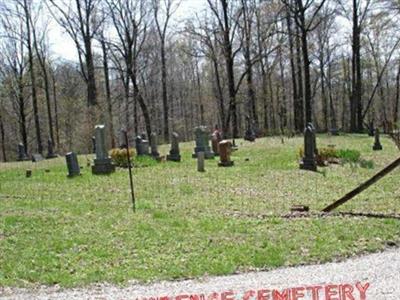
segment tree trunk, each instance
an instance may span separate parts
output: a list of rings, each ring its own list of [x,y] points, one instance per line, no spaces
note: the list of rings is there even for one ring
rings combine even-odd
[[[5,145],[5,133],[3,121],[2,114],[0,110],[0,134],[1,142],[2,148],[1,146],[2,151],[3,161],[6,162],[7,162],[6,150]]]
[[[101,40],[102,51],[103,53],[103,66],[105,81],[105,88],[106,96],[107,108],[109,124],[109,128],[111,145],[112,149],[116,147],[116,145],[114,133],[114,128],[113,113],[112,108],[111,93],[109,77],[108,56],[106,44],[103,38]]]
[[[227,0],[221,0],[223,14],[224,30],[223,34],[224,46],[224,54],[226,67],[228,88],[229,100],[230,100],[229,107],[229,117],[231,117],[232,123],[232,132],[233,138],[238,138],[239,136],[238,118],[237,114],[236,93],[235,89],[234,70],[234,63],[232,50],[232,46],[230,38],[230,30],[228,10],[228,4]]]
[[[56,84],[56,80],[54,72],[52,72],[52,78],[53,92],[54,110],[55,116],[55,123],[56,137],[57,147],[61,146],[60,145],[59,125],[58,112],[58,106],[57,95]]]
[[[163,133],[164,137],[164,141],[167,142],[169,141],[169,107],[167,89],[167,70],[166,65],[165,44],[165,36],[162,36],[161,41],[161,62],[162,84],[162,93],[163,113],[164,111],[163,117],[164,129]]]
[[[321,95],[323,107],[323,111],[324,123],[323,121],[324,126],[323,130],[328,132],[328,100],[326,95],[325,84],[325,78],[324,59],[324,49],[320,40],[321,47],[319,61],[320,59],[320,70],[321,90]]]
[[[299,120],[300,118],[299,113],[301,113],[297,110],[298,106],[297,102],[299,97],[298,92],[297,85],[296,72],[294,54],[294,48],[292,28],[291,22],[291,18],[289,9],[287,9],[286,18],[289,46],[289,56],[291,73],[292,85],[293,108],[294,124],[294,128],[296,132],[301,132],[305,129],[301,127],[300,128],[300,124]]]
[[[38,153],[43,154],[43,148],[41,134],[39,113],[37,96],[36,85],[36,79],[34,67],[32,45],[31,36],[30,17],[30,13],[28,5],[27,0],[24,0],[25,19],[27,32],[26,33],[28,53],[29,65],[31,83],[32,103],[33,104],[34,120],[36,133],[37,149]]]
[[[360,55],[360,30],[358,18],[358,5],[357,0],[353,0],[353,17],[352,40],[352,91],[350,113],[350,128],[351,132],[356,132],[362,130],[362,104],[361,100],[362,92],[361,76]]]
[[[87,70],[87,100],[88,106],[93,106],[97,105],[97,94],[95,78],[95,72],[94,63],[91,44],[91,38],[89,37],[85,37],[84,39],[85,53],[85,58]]]
[[[282,47],[280,47],[279,50],[279,55],[280,75],[281,94],[280,109],[280,128],[282,136],[284,133],[284,129],[287,128],[287,111],[286,104],[287,100],[286,95],[286,91],[284,73],[283,57],[282,52]]]
[[[308,50],[307,32],[306,28],[304,10],[302,6],[302,1],[297,1],[301,4],[300,7],[300,13],[301,31],[301,35],[303,62],[304,73],[305,103],[305,111],[306,123],[312,123],[312,98],[311,87],[310,68],[310,64]]]
[[[23,88],[24,90],[23,81],[23,76],[24,75],[20,74],[18,85],[18,98],[19,118],[19,129],[22,141],[23,144],[25,148],[25,152],[28,153],[28,137],[26,120],[25,105],[25,101],[23,97]]]
[[[295,107],[295,121],[297,125],[296,128],[298,128],[299,132],[303,132],[304,128],[305,128],[304,119],[304,114],[303,91],[303,76],[301,64],[302,64],[301,53],[301,44],[299,36],[299,31],[297,27],[296,28],[296,49],[297,71],[297,80],[298,90],[296,102]]]
[[[398,63],[398,68],[396,78],[396,92],[395,101],[393,117],[394,123],[397,129],[398,125],[399,110],[400,92],[400,60]]]

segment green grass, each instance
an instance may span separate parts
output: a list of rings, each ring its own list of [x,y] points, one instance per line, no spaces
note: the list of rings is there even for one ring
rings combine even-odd
[[[374,169],[355,167],[351,164],[333,165],[324,169],[324,174],[298,170],[297,157],[303,138],[286,139],[284,144],[277,138],[258,139],[254,144],[238,140],[239,150],[232,155],[236,165],[230,169],[217,167],[217,159],[206,161],[206,173],[197,173],[195,160],[191,158],[193,143],[181,144],[183,162],[156,162],[141,159],[134,171],[134,181],[138,212],[132,213],[127,169],[121,169],[109,176],[92,176],[86,162],[89,157],[81,156],[82,176],[70,179],[65,176],[67,172],[63,158],[33,164],[29,162],[0,164],[0,286],[29,286],[41,284],[59,284],[63,286],[80,286],[96,282],[125,283],[129,280],[149,281],[226,274],[257,269],[268,269],[283,266],[330,261],[354,255],[383,249],[387,241],[400,242],[400,221],[395,219],[379,219],[359,217],[343,217],[283,219],[278,217],[259,218],[260,215],[288,213],[293,204],[309,205],[312,211],[318,211],[364,181],[398,156],[399,152],[388,138],[382,138],[383,151],[372,152],[373,139],[363,135],[333,137],[318,136],[319,147],[335,144],[337,148],[359,150],[363,159],[374,160]],[[399,213],[400,201],[400,171],[396,170],[376,184],[337,210],[344,211],[386,213]],[[24,178],[27,167],[33,170],[32,178]],[[162,154],[168,154],[168,145],[160,148]]]

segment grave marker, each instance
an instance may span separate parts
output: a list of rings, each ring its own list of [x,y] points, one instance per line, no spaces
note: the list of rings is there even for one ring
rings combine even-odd
[[[169,154],[168,156],[167,154],[167,160],[172,161],[180,162],[181,160],[181,158],[179,146],[179,135],[175,132],[172,133],[171,144],[171,148]]]
[[[51,139],[48,139],[48,153],[46,157],[46,159],[50,159],[58,157],[56,156],[58,155],[54,153],[54,149],[53,144]]]
[[[217,127],[216,128],[213,133],[211,139],[212,146],[212,150],[215,154],[217,157],[219,154],[219,144],[222,140],[222,137],[220,132]]]
[[[252,124],[249,116],[246,117],[247,128],[245,133],[244,140],[251,141],[249,142],[254,142],[256,138],[255,132],[254,132]]]
[[[18,146],[18,156],[17,161],[25,161],[29,160],[29,159],[26,152],[25,147],[23,143],[19,143]]]
[[[196,147],[194,148],[194,152],[192,155],[193,158],[196,158],[198,153],[200,152],[204,152],[205,159],[213,159],[214,157],[214,152],[212,152],[210,147],[209,144],[209,134],[206,126],[200,126],[195,128],[195,139]]]
[[[41,161],[45,160],[44,159],[42,155],[40,154],[32,154],[32,162],[36,162],[34,163]]]
[[[304,134],[304,156],[301,163],[300,164],[300,169],[313,171],[317,171],[317,168],[315,158],[315,142],[316,144],[315,133],[313,127],[309,123],[305,129]]]
[[[149,155],[149,142],[150,141],[146,140],[146,136],[143,133],[141,136],[137,136],[135,140],[136,145],[136,152],[138,156],[147,155]]]
[[[205,172],[205,153],[203,152],[198,152],[197,155],[197,170],[200,172]]]
[[[376,128],[375,131],[374,135],[375,139],[373,147],[373,150],[376,151],[382,150],[383,148],[380,142],[380,133],[378,128]]]
[[[80,169],[76,153],[72,152],[70,152],[65,155],[68,172],[68,177],[72,177],[80,175]]]
[[[151,153],[152,157],[156,159],[160,158],[160,155],[158,151],[157,138],[157,134],[154,132],[152,133],[151,134],[150,140],[151,144]]]
[[[228,167],[235,165],[233,161],[231,161],[230,157],[232,150],[232,143],[228,140],[224,140],[219,143],[220,157],[220,161],[217,166]]]
[[[96,157],[94,160],[94,164],[92,167],[92,174],[109,174],[115,171],[115,165],[113,165],[111,159],[108,154],[105,144],[105,125],[96,125],[95,128],[95,136],[96,146],[95,144],[96,152]]]

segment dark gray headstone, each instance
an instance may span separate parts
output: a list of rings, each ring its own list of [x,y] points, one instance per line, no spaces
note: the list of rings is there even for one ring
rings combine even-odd
[[[168,156],[167,154],[167,160],[171,161],[175,161],[180,162],[181,160],[181,158],[179,146],[179,135],[175,132],[173,132],[171,138],[171,147],[170,151]]]
[[[149,155],[149,142],[150,141],[146,140],[146,136],[143,133],[141,136],[137,136],[135,140],[136,152],[137,155],[140,156],[145,155]]]
[[[376,128],[375,131],[374,135],[375,137],[374,145],[373,146],[373,150],[376,151],[382,150],[383,148],[380,142],[380,133],[378,128]]]
[[[54,153],[54,149],[53,144],[51,139],[49,139],[48,142],[48,153],[46,157],[46,159],[50,159],[55,158],[58,156]]]
[[[215,154],[212,152],[209,143],[210,135],[208,131],[206,126],[200,126],[195,128],[195,140],[196,146],[194,149],[194,153],[192,156],[193,158],[197,158],[197,153],[200,152],[204,152],[205,159],[213,159]]]
[[[339,136],[339,130],[336,128],[331,128],[330,131],[331,135],[335,136]]]
[[[43,161],[44,159],[42,155],[40,154],[32,154],[32,162],[36,162]]]
[[[68,172],[68,177],[72,177],[80,175],[80,169],[76,153],[72,152],[70,152],[65,155]]]
[[[316,140],[316,130],[313,124],[311,123],[307,123],[307,127],[310,127],[313,133],[313,143],[314,151],[315,155],[318,155],[318,150]]]
[[[18,156],[17,161],[24,161],[29,160],[29,159],[26,152],[25,147],[23,143],[19,143],[18,146]]]
[[[252,142],[254,142],[256,138],[256,137],[251,121],[249,117],[246,117],[246,124],[247,122],[246,130],[245,134],[244,139],[245,140]]]
[[[370,121],[368,125],[368,135],[372,137],[374,136],[374,122],[372,121]]]
[[[92,136],[91,140],[92,142],[92,153],[96,153],[96,140],[95,136]]]
[[[305,129],[304,134],[304,156],[301,163],[300,164],[300,169],[314,171],[318,170],[317,169],[317,167],[315,157],[315,149],[316,141],[314,127],[310,126],[310,122]]]
[[[95,128],[96,153],[96,157],[94,160],[94,164],[92,167],[92,174],[109,174],[115,171],[115,165],[113,165],[111,159],[108,154],[105,144],[105,125],[96,125]]]
[[[155,158],[159,158],[160,156],[159,152],[158,151],[157,138],[157,134],[153,132],[150,137],[151,147],[151,155]]]

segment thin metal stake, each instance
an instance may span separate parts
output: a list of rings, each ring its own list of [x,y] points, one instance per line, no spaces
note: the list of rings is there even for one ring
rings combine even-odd
[[[129,144],[127,132],[126,130],[122,130],[123,134],[124,132],[126,146],[127,152],[128,165],[129,173],[130,185],[131,191],[131,195],[133,208],[133,212],[137,211],[136,210],[135,199],[133,182],[132,173],[131,163],[129,149]]]

